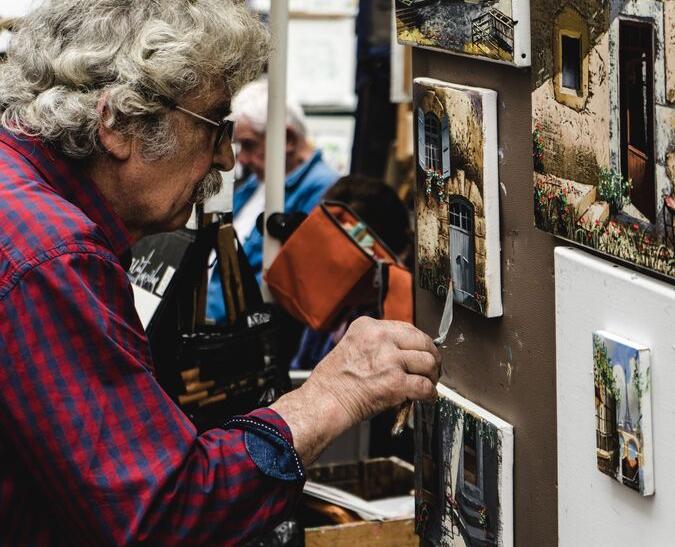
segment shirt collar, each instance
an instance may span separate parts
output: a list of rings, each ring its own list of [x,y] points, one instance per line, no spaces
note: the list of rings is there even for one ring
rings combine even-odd
[[[84,174],[79,163],[75,160],[65,158],[53,148],[34,138],[15,136],[4,129],[0,128],[0,141],[10,147],[26,159],[44,178],[46,182],[67,200],[79,208],[100,228],[110,244],[112,250],[124,265],[128,260],[130,247],[133,241],[121,218],[113,210],[111,206],[98,189],[95,183]]]
[[[322,155],[320,150],[316,150],[309,159],[298,167],[287,176],[285,182],[285,186],[290,189],[302,181],[309,171],[317,162],[321,160]]]

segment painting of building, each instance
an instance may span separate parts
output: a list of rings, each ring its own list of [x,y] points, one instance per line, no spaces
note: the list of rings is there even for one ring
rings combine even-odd
[[[530,25],[529,0],[395,0],[397,30],[399,42],[408,45],[417,46],[522,66],[530,66]]]
[[[500,263],[497,122],[497,95],[494,91],[451,84],[421,77],[414,82],[414,114],[416,121],[417,184],[416,188],[417,278],[420,288],[433,292],[437,297],[445,299],[451,279],[455,302],[489,317],[502,316]]]
[[[439,385],[439,398],[435,404],[418,403],[415,410],[416,529],[417,534],[429,544],[444,547],[484,547],[493,546],[508,547],[513,545],[512,475],[513,471],[513,431],[510,425],[447,388]]]
[[[628,487],[646,496],[654,493],[654,480],[652,452],[650,369],[649,349],[606,332],[598,331],[593,336],[594,379],[596,423],[596,453],[598,469]]]
[[[532,0],[533,106],[534,208],[537,227],[639,266],[675,279],[675,2],[659,0]]]

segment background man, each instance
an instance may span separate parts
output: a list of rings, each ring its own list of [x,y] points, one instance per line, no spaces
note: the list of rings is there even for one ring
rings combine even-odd
[[[268,81],[261,79],[246,85],[232,100],[230,119],[235,121],[234,139],[237,161],[243,170],[251,174],[235,190],[233,200],[234,225],[250,264],[260,283],[262,274],[263,235],[256,226],[256,221],[265,208],[265,159],[268,89]],[[314,148],[307,138],[307,129],[304,112],[297,102],[289,98],[287,102],[286,123],[286,152],[285,213],[301,212],[307,213],[319,203],[323,194],[340,176],[323,160],[321,151]],[[224,321],[225,313],[219,270],[215,268],[210,282],[207,313],[208,317],[218,322]]]
[[[201,435],[155,381],[148,343],[133,305],[133,295],[126,272],[130,245],[145,234],[183,227],[194,205],[219,189],[221,171],[234,167],[227,117],[231,97],[243,84],[257,77],[267,58],[267,33],[239,2],[224,0],[50,0],[27,17],[14,38],[6,61],[0,65],[0,427],[0,542],[7,545],[131,545],[238,544],[278,522],[297,500],[304,480],[304,469],[330,441],[353,424],[402,401],[434,398],[440,358],[430,339],[410,325],[359,319],[301,388],[280,398],[276,403]]]

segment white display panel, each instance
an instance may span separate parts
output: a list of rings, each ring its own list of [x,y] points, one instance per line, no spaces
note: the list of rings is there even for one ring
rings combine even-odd
[[[559,546],[566,547],[585,545],[638,545],[642,547],[673,545],[672,516],[675,509],[675,476],[672,472],[672,455],[675,451],[675,397],[675,287],[574,249],[559,247],[555,253],[556,303],[558,467],[559,517]],[[640,343],[651,351],[651,392],[655,496],[644,497],[598,470],[596,454],[596,418],[592,335],[600,329]]]
[[[355,108],[356,102],[355,88],[356,50],[355,21],[350,16],[345,18],[307,19],[293,19],[289,20],[288,45],[288,79],[289,95],[295,98],[305,107],[351,111]]]
[[[351,116],[323,116],[315,115],[306,117],[310,142],[322,151],[324,160],[341,175],[346,175],[350,173],[351,157],[355,127],[355,118]]]

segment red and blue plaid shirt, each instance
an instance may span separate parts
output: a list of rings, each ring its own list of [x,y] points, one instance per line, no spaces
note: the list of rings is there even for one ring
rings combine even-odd
[[[161,389],[154,377],[148,343],[134,308],[132,292],[124,267],[130,240],[127,230],[91,181],[82,175],[75,161],[68,161],[35,140],[19,139],[0,129],[0,545],[123,545],[144,542],[152,545],[237,544],[279,521],[299,497],[305,475],[294,451],[289,427],[270,409],[259,410],[227,428],[197,435],[194,426]]]

